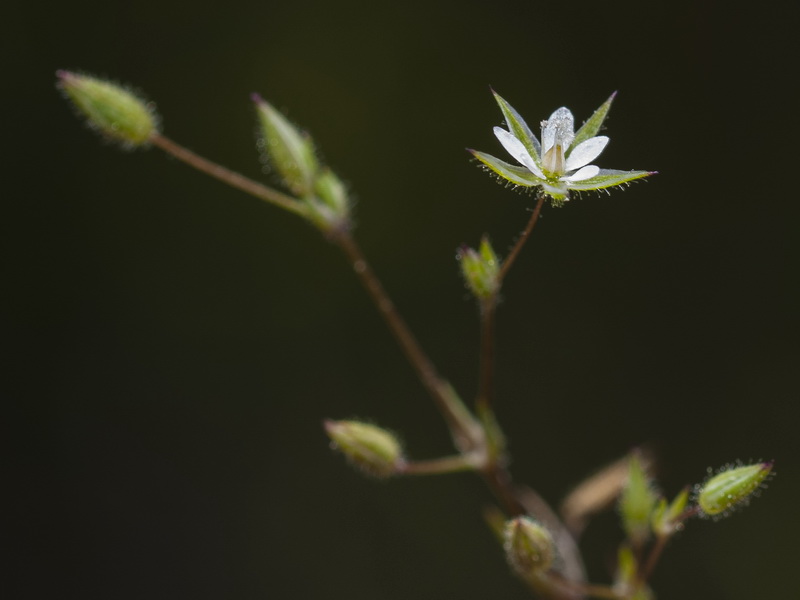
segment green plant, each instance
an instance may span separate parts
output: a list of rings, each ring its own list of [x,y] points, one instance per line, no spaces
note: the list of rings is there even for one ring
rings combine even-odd
[[[343,252],[450,429],[455,454],[427,460],[410,460],[394,434],[373,424],[354,421],[325,421],[324,427],[334,446],[367,475],[381,478],[472,471],[483,478],[501,506],[487,511],[487,521],[501,541],[512,569],[538,596],[561,599],[589,597],[624,599],[652,598],[649,579],[668,541],[694,516],[720,517],[745,504],[772,473],[772,461],[725,468],[690,492],[688,487],[669,500],[657,491],[647,454],[635,452],[575,487],[559,515],[535,490],[514,484],[508,468],[509,458],[504,435],[493,409],[495,319],[503,283],[547,204],[561,207],[575,194],[621,186],[654,174],[648,171],[612,171],[590,165],[609,141],[599,134],[615,96],[610,97],[576,132],[571,112],[562,106],[543,123],[540,141],[513,107],[495,93],[508,129],[495,128],[495,136],[519,165],[508,163],[480,151],[470,151],[481,165],[502,181],[531,193],[534,204],[530,219],[508,255],[501,259],[485,236],[477,249],[462,247],[458,255],[463,276],[479,306],[481,333],[479,386],[470,407],[436,369],[387,294],[353,236],[352,205],[346,185],[319,159],[313,140],[258,95],[253,97],[262,134],[261,148],[287,191],[281,191],[255,182],[195,154],[163,135],[152,105],[120,86],[91,77],[62,71],[58,73],[58,85],[94,129],[127,148],[155,146],[204,173],[305,219]],[[618,547],[616,572],[610,584],[587,584],[577,541],[588,517],[617,503],[625,536]]]

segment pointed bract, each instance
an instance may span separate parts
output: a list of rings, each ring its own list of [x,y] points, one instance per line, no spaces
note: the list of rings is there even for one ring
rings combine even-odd
[[[511,134],[521,141],[536,162],[540,161],[541,146],[539,141],[524,120],[514,108],[509,104],[498,94],[492,90],[492,92],[504,116],[507,125]]]
[[[592,115],[581,127],[576,133],[572,145],[568,154],[581,143],[597,135],[600,131],[616,95],[615,91]]]

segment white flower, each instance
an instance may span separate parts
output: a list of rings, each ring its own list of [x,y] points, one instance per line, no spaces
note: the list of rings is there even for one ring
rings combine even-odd
[[[541,144],[521,117],[505,100],[495,93],[495,97],[504,114],[509,131],[495,126],[494,133],[507,152],[518,161],[521,167],[506,163],[485,153],[471,151],[476,158],[500,177],[516,185],[527,187],[540,187],[554,202],[559,203],[568,199],[570,190],[580,191],[601,189],[624,184],[653,173],[646,171],[625,171],[605,170],[589,163],[599,156],[609,142],[609,137],[595,135],[600,129],[614,97],[609,98],[576,133],[572,113],[565,107],[557,109],[548,120],[542,122],[542,139]]]

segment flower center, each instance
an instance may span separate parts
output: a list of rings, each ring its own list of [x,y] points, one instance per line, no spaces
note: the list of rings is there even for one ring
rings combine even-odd
[[[546,174],[554,176],[561,176],[565,171],[565,152],[562,144],[557,142],[545,152],[542,161],[542,169]]]
[[[566,172],[566,162],[565,153],[574,139],[572,114],[565,108],[561,108],[554,112],[550,119],[542,123],[542,138],[543,144],[542,169],[548,177],[558,178]]]

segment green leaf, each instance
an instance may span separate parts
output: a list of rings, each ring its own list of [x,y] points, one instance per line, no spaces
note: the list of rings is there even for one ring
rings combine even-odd
[[[572,143],[566,154],[566,157],[579,144],[597,135],[600,130],[617,92],[615,92],[593,114],[581,127],[576,133]]]
[[[638,179],[657,173],[652,171],[628,171],[601,169],[600,173],[592,178],[576,182],[569,183],[569,189],[580,191],[597,190],[622,185]]]
[[[517,139],[521,141],[531,156],[537,164],[540,163],[541,147],[540,142],[532,132],[524,120],[514,108],[495,92],[493,91],[494,96],[503,114],[510,131]]]
[[[500,177],[516,185],[529,187],[541,185],[544,182],[534,175],[526,168],[512,165],[485,153],[473,150],[469,150],[473,156]]]

